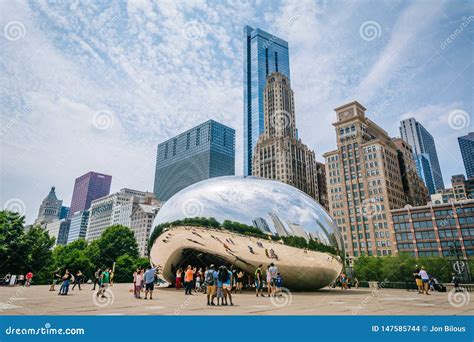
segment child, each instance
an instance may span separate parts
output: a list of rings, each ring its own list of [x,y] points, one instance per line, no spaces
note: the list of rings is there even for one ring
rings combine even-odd
[[[282,283],[283,281],[282,277],[280,273],[277,273],[277,277],[275,281],[276,291],[276,295],[282,296],[281,295]]]

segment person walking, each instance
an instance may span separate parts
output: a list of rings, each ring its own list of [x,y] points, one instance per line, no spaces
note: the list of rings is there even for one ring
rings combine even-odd
[[[148,291],[150,294],[150,300],[153,300],[152,296],[154,288],[155,275],[157,270],[157,266],[153,267],[149,265],[146,272],[144,273],[145,291],[145,300],[148,299]]]
[[[417,264],[416,266],[415,264],[415,270],[413,271],[413,275],[416,285],[418,289],[418,293],[421,294],[423,293],[423,285],[421,277],[419,274],[420,273],[420,269]]]
[[[257,297],[259,296],[259,292],[261,297],[265,297],[263,293],[263,282],[262,271],[261,269],[263,265],[261,263],[257,268],[254,275],[255,276],[255,280],[256,296]]]
[[[31,271],[27,273],[26,276],[26,282],[25,286],[27,287],[30,287],[32,278],[33,278],[33,274]]]
[[[52,277],[52,283],[50,288],[49,291],[55,291],[55,286],[61,278],[60,272],[60,268],[58,268],[53,272]]]
[[[425,295],[429,295],[429,276],[425,270],[424,267],[421,267],[421,271],[420,269],[419,275],[421,278],[423,285],[423,292],[427,294]]]
[[[74,284],[72,288],[73,291],[77,284],[78,287],[80,291],[81,289],[81,284],[83,276],[82,272],[79,270],[76,274]]]
[[[98,285],[100,289],[101,284],[100,283],[102,271],[101,268],[98,268],[94,274],[94,285],[92,289],[94,292],[96,288],[96,285]]]
[[[207,288],[206,292],[207,294],[207,303],[208,307],[210,305],[214,306],[215,305],[214,300],[216,292],[216,285],[217,285],[215,281],[214,276],[215,269],[213,264],[211,264],[209,268],[205,273],[204,277]]]
[[[194,268],[193,270],[191,265],[188,265],[187,269],[185,273],[185,295],[192,295],[191,290],[192,292],[193,285],[193,281],[194,275],[196,271]]]
[[[100,287],[96,294],[97,298],[99,295],[103,298],[107,298],[105,295],[110,285],[110,277],[111,273],[109,268],[106,268],[101,274],[100,283]]]
[[[272,290],[271,283],[271,279],[270,270],[270,265],[268,265],[266,271],[266,279],[267,293],[269,298],[271,295]]]

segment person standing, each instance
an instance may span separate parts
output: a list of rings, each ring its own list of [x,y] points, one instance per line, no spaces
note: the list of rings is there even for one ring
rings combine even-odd
[[[429,296],[429,276],[425,270],[424,271],[424,267],[421,267],[421,269],[419,273],[419,275],[421,278],[423,286],[423,292],[421,293],[425,292],[427,296],[428,294]]]
[[[275,296],[279,295],[280,297],[281,295],[283,283],[283,279],[280,273],[277,273],[277,277],[275,281],[276,290],[275,291]]]
[[[233,306],[232,297],[231,293],[232,287],[233,275],[231,271],[226,268],[226,266],[222,266],[222,287],[224,296],[224,300],[226,306],[228,304],[228,300],[229,298],[230,305]]]
[[[176,290],[179,290],[181,287],[182,272],[182,268],[178,268],[177,272],[176,273],[175,284]]]
[[[19,286],[23,286],[25,282],[25,276],[22,274],[21,273],[18,277],[18,282],[17,282]]]
[[[135,298],[140,299],[141,299],[141,292],[143,285],[144,277],[144,273],[143,269],[138,269],[136,273],[135,279],[134,290]]]
[[[278,274],[278,270],[274,263],[271,263],[269,269],[268,268],[270,275],[270,279],[271,295],[274,296],[275,296],[276,290],[276,281]]]
[[[26,282],[25,286],[28,287],[31,285],[31,281],[33,277],[33,273],[31,271],[27,273],[26,276]]]
[[[157,267],[153,267],[149,265],[146,272],[144,273],[145,291],[145,300],[148,299],[148,292],[150,292],[150,300],[153,300],[152,296],[154,288],[155,275],[157,270]]]
[[[207,305],[210,305],[215,306],[214,299],[216,291],[216,283],[214,278],[214,274],[215,270],[213,264],[211,264],[209,269],[205,272],[204,278],[207,286]]]
[[[66,268],[65,273],[62,278],[62,282],[58,295],[67,295],[68,293],[69,288],[69,284],[71,277],[71,275],[68,269],[67,270]]]
[[[460,286],[460,280],[455,273],[452,273],[452,281],[451,281],[454,285],[455,292],[462,292],[462,289],[461,291],[459,284]]]
[[[98,285],[100,289],[101,284],[100,283],[102,271],[101,268],[98,268],[96,272],[94,274],[94,285],[92,289],[94,291],[96,289],[96,285]]]
[[[270,297],[272,292],[271,280],[270,269],[270,265],[268,265],[266,271],[266,281],[267,291],[268,297]]]
[[[189,295],[193,294],[191,293],[193,285],[193,281],[195,270],[194,268],[193,270],[191,265],[188,265],[187,269],[185,273],[185,295]]]
[[[241,269],[238,273],[237,271],[237,281],[236,292],[239,291],[239,293],[242,293],[243,283],[244,273]]]
[[[263,293],[263,282],[262,271],[261,269],[263,265],[261,263],[257,268],[254,275],[255,275],[255,281],[256,293],[256,297],[258,297],[260,291],[260,296],[265,297]]]
[[[195,291],[197,292],[201,292],[201,282],[203,275],[202,268],[198,268],[200,269],[195,273]]]

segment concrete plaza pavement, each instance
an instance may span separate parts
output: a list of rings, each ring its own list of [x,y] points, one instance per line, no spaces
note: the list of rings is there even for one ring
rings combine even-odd
[[[210,307],[206,305],[206,299],[204,294],[185,296],[183,291],[166,288],[155,289],[153,300],[135,299],[130,291],[132,284],[116,284],[111,287],[106,299],[96,297],[91,285],[85,283],[81,292],[77,288],[67,296],[58,296],[56,292],[49,292],[49,286],[41,285],[26,287],[0,287],[0,315],[474,315],[474,300],[468,292],[454,298],[447,293],[433,293],[428,296],[411,291],[392,289],[356,289],[344,290],[327,288],[314,292],[295,292],[276,299],[257,297],[251,290],[234,296],[234,306],[222,306]]]

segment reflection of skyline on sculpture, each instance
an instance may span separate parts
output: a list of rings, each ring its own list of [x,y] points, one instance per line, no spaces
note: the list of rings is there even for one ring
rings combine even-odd
[[[342,249],[340,235],[334,222],[321,206],[309,196],[297,189],[281,182],[253,177],[228,176],[209,179],[190,186],[174,195],[171,199],[166,202],[155,219],[154,226],[163,223],[185,218],[198,217],[213,217],[220,222],[227,220],[235,221],[245,224],[255,226],[265,233],[269,233],[267,229],[274,235],[286,236],[291,235],[316,239],[321,243]]]

